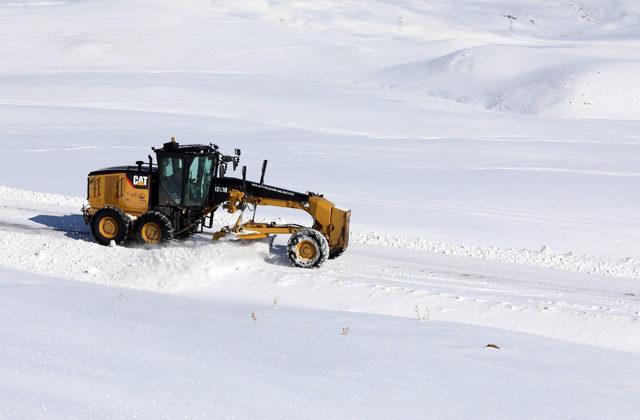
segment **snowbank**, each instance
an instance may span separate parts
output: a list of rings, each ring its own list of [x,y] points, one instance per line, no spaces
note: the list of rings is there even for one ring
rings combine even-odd
[[[362,79],[360,83],[434,96],[453,101],[481,106],[490,109],[554,117],[577,118],[640,119],[640,61],[629,58],[624,60],[598,59],[569,54],[560,54],[553,47],[535,48],[508,46],[483,46],[460,50],[435,59],[408,63],[381,69]]]

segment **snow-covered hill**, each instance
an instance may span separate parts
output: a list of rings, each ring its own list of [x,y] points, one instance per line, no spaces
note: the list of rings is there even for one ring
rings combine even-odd
[[[614,119],[638,119],[640,115],[640,61],[625,58],[618,59],[584,56],[565,52],[561,54],[549,48],[534,48],[530,46],[491,46],[474,47],[460,50],[436,59],[407,63],[375,71],[364,79],[365,83],[377,84],[393,89],[401,88],[406,91],[421,93],[463,103],[469,103],[491,109],[555,117],[603,118]]]
[[[639,409],[640,333],[640,195],[640,6],[633,0],[479,1],[368,0],[364,1],[166,0],[10,0],[0,5],[0,187],[0,378],[0,418],[226,417],[231,418],[635,418]],[[269,159],[268,183],[293,189],[318,191],[352,212],[352,246],[346,254],[315,271],[290,268],[284,255],[285,238],[251,244],[211,243],[207,234],[157,249],[95,245],[79,214],[90,169],[138,161],[171,136],[187,142],[217,142],[225,151],[239,146],[250,177],[256,179],[262,159]],[[259,218],[309,222],[295,212],[258,208]],[[229,223],[228,215],[217,213],[217,224]]]

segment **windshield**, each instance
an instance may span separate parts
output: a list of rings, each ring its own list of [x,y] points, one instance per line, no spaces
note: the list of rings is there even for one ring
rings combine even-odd
[[[185,197],[185,205],[190,206],[204,206],[208,200],[210,184],[211,184],[213,159],[207,155],[202,155],[194,158],[191,163],[188,170],[188,181]]]

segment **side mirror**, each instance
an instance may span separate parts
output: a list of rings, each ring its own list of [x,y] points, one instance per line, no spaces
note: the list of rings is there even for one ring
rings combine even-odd
[[[236,156],[240,156],[241,154],[241,150],[237,148],[234,151],[234,152]]]

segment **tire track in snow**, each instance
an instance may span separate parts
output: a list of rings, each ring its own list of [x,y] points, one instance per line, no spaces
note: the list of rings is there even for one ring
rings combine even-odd
[[[574,254],[570,252],[563,254],[553,253],[546,247],[540,250],[518,249],[507,249],[488,246],[456,244],[428,240],[423,238],[412,239],[372,232],[356,232],[351,232],[351,241],[362,244],[397,248],[463,257],[476,258],[504,263],[528,265],[538,267],[550,268],[560,270],[602,275],[604,276],[640,279],[640,261],[631,257],[623,258]]]

